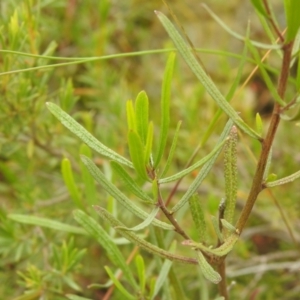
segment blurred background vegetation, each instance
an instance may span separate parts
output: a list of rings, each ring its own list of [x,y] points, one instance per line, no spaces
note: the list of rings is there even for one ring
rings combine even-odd
[[[140,90],[146,90],[150,100],[150,116],[158,133],[160,92],[163,73],[168,53],[158,53],[116,58],[60,67],[54,67],[10,74],[1,74],[13,70],[20,70],[57,63],[57,61],[1,52],[0,57],[0,269],[0,299],[65,299],[63,295],[69,292],[101,300],[107,289],[86,289],[89,284],[106,282],[108,278],[102,266],[110,263],[98,244],[82,235],[73,235],[49,229],[17,223],[8,217],[12,212],[44,217],[76,226],[71,213],[75,207],[65,186],[61,173],[61,161],[65,156],[71,161],[80,195],[88,209],[94,203],[105,207],[109,197],[98,188],[96,197],[92,199],[85,194],[79,157],[80,141],[65,129],[46,109],[45,102],[49,101],[57,103],[102,142],[122,155],[127,156],[125,103],[129,99],[134,99]],[[0,2],[0,49],[64,57],[88,57],[149,50],[173,48],[172,43],[155,16],[154,10],[168,11],[161,1],[57,0],[5,0]],[[282,212],[286,217],[296,238],[299,242],[300,194],[298,181],[274,189],[272,193],[267,190],[260,195],[247,229],[228,260],[228,277],[237,283],[232,288],[233,299],[296,299],[300,293],[299,278],[299,253],[282,217]],[[196,0],[181,1],[177,0],[169,3],[196,47],[211,50],[200,55],[209,74],[223,93],[227,93],[236,74],[239,60],[225,53],[241,54],[244,45],[221,29]],[[217,108],[179,57],[172,85],[172,134],[179,119],[183,121],[172,172],[181,170],[198,145]],[[251,38],[270,44],[249,1],[226,0],[207,0],[209,7],[233,29],[244,36],[249,18],[251,21]],[[299,127],[286,122],[281,125],[274,147],[272,171],[282,177],[297,171],[300,161]],[[258,72],[232,101],[232,105],[239,111],[247,122],[253,125],[256,111],[262,114],[266,129],[272,105],[272,100]],[[239,179],[238,206],[242,207],[250,187],[259,146],[256,142],[241,136],[239,146]],[[220,159],[199,191],[208,215],[216,213],[223,191],[222,159]],[[200,299],[201,291],[197,268],[175,265],[189,299]],[[227,118],[222,116],[208,142],[199,150],[199,158],[212,149]],[[65,252],[78,254],[75,265],[67,266],[56,257]],[[274,10],[280,24],[284,27],[282,1],[272,1]],[[112,176],[109,164],[96,155],[95,162],[104,169],[107,176]],[[181,215],[183,226],[193,234],[190,215]],[[151,256],[142,252],[151,275],[159,274],[159,270],[151,269]],[[276,69],[280,64],[278,56],[270,54],[267,62]],[[243,76],[244,80],[256,65],[247,62]],[[187,178],[180,186],[178,194],[185,190],[192,178]],[[133,245],[126,245],[121,248],[124,255],[129,255]],[[110,299],[123,299],[116,290]],[[31,297],[21,298],[25,291],[32,291]],[[173,186],[166,185],[166,196]],[[136,220],[130,216],[134,225]],[[214,50],[222,51],[217,55]],[[276,79],[276,72],[271,75]]]

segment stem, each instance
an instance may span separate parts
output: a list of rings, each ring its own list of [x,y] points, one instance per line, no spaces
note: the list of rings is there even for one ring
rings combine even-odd
[[[220,295],[224,297],[224,300],[228,300],[229,298],[227,287],[226,278],[226,273],[225,258],[218,266],[218,272],[220,275],[222,279],[219,283],[218,286],[219,291]]]
[[[251,213],[253,207],[259,194],[263,188],[263,177],[269,153],[274,140],[275,135],[280,121],[280,112],[281,108],[279,104],[275,102],[275,104],[268,131],[265,139],[263,140],[261,153],[259,158],[256,170],[251,187],[248,198],[244,207],[236,224],[236,227],[239,231],[241,233]],[[281,71],[277,90],[279,95],[283,100],[286,89],[290,63],[291,57],[292,47],[293,43],[291,42],[283,46],[283,58]]]

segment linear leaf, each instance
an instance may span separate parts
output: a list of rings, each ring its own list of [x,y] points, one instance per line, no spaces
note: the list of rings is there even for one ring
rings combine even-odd
[[[139,198],[139,199],[144,201],[150,204],[153,204],[154,202],[137,184],[132,178],[125,170],[121,165],[116,162],[112,161],[110,163],[112,168],[120,177],[130,192],[131,192]]]
[[[128,129],[131,130],[136,131],[136,120],[135,113],[132,100],[128,100],[126,104],[126,113],[127,117]]]
[[[197,256],[200,267],[203,274],[206,279],[215,284],[218,284],[222,279],[219,273],[215,271],[211,265],[207,262],[201,251],[195,251],[197,252]]]
[[[300,171],[296,172],[291,175],[274,181],[268,182],[265,184],[267,188],[274,187],[280,185],[282,185],[293,181],[299,178],[300,176]]]
[[[300,25],[300,17],[299,19],[300,11],[299,3],[298,1],[290,0],[285,0],[284,2],[286,19],[287,25],[286,42],[288,42],[292,41],[295,37],[299,29]]]
[[[175,181],[185,176],[193,171],[203,165],[207,162],[218,152],[220,152],[221,148],[224,146],[225,142],[225,140],[223,140],[207,155],[203,158],[188,168],[169,177],[165,178],[159,180],[159,183],[166,183],[170,182]]]
[[[167,172],[168,171],[174,156],[176,147],[179,134],[180,126],[181,128],[182,121],[179,121],[177,124],[177,125],[173,139],[169,153],[167,160],[167,161],[161,175],[162,178]]]
[[[160,269],[159,275],[156,281],[154,292],[151,299],[154,299],[155,297],[158,293],[163,285],[163,284],[167,278],[173,262],[168,260],[166,260]],[[176,245],[176,241],[173,241],[173,242],[169,250],[173,253],[174,251],[175,253]]]
[[[145,91],[141,91],[137,96],[136,100],[135,101],[135,110],[136,126],[136,130],[141,139],[143,145],[147,144],[146,143],[148,128],[149,110],[149,106],[148,97]]]
[[[196,76],[216,103],[233,121],[241,130],[250,136],[257,139],[261,139],[261,137],[240,118],[238,114],[228,102],[218,89],[204,70],[194,55],[193,52],[187,45],[168,18],[160,12],[156,12],[159,19],[173,41],[176,47],[181,54],[185,61]]]
[[[60,107],[53,103],[47,102],[46,105],[49,110],[60,122],[80,139],[90,147],[98,153],[110,159],[118,162],[132,168],[133,166],[131,162],[117,153],[112,150],[104,145],[93,136],[82,126],[78,123],[70,116],[61,109]]]
[[[149,214],[144,211],[137,206],[120,191],[116,186],[111,183],[93,162],[93,161],[88,158],[84,156],[80,156],[83,162],[90,172],[94,178],[103,188],[109,194],[114,198],[127,209],[133,213],[133,214],[142,219],[148,219]],[[154,219],[152,224],[167,230],[174,230],[173,226],[157,219]]]
[[[133,286],[137,288],[138,286],[131,271],[129,267],[126,263],[126,261],[122,254],[112,239],[108,234],[96,221],[81,210],[77,210],[73,212],[73,214],[75,219],[86,231],[88,233],[104,248],[111,262],[115,264],[119,268],[123,271],[124,274],[127,279]]]
[[[172,212],[176,212],[178,210],[184,205],[185,205],[192,195],[195,193],[202,182],[208,174],[221,151],[221,149],[219,149],[203,166],[201,170],[199,172],[197,176],[191,184],[186,192],[180,200],[171,210]],[[233,124],[231,120],[229,120],[219,138],[218,143],[219,144],[226,139],[228,135]]]
[[[154,167],[157,167],[163,155],[165,148],[167,140],[169,126],[170,120],[170,108],[171,88],[171,84],[174,67],[176,55],[173,51],[169,56],[166,66],[162,85],[161,98],[161,116],[160,133],[157,153],[155,158]]]
[[[256,10],[266,18],[268,19],[269,17],[267,13],[266,12],[261,0],[251,0],[252,5],[254,6]]]
[[[143,229],[152,223],[152,222],[155,218],[159,210],[159,206],[155,207],[149,215],[143,222],[136,226],[131,228],[125,227],[118,227],[118,229],[130,231],[138,231]]]
[[[80,161],[80,165],[82,177],[82,179],[84,183],[84,188],[85,196],[89,205],[94,205],[97,198],[97,192],[96,188],[95,181],[87,169],[82,162],[83,161]],[[84,155],[90,158],[92,157],[91,151],[89,147],[85,144],[80,145],[80,155]]]
[[[142,256],[138,254],[135,258],[135,263],[137,270],[138,277],[139,279],[140,289],[142,294],[144,294],[145,291],[146,277],[145,263],[143,258]]]
[[[136,171],[143,180],[149,181],[146,171],[145,159],[144,146],[138,134],[134,131],[130,130],[128,133],[128,143],[130,155],[133,164]]]
[[[75,234],[81,234],[86,235],[86,232],[81,228],[63,223],[58,221],[54,221],[54,220],[36,216],[17,214],[10,214],[9,213],[8,218],[17,222],[32,225],[39,226],[52,229],[59,231],[62,231]]]
[[[106,266],[104,267],[111,280],[112,280],[114,284],[121,293],[125,298],[126,299],[130,300],[134,300],[137,298],[132,295],[132,294],[128,292],[118,279],[119,278],[116,278],[111,270],[108,266]]]
[[[84,206],[82,202],[82,199],[74,179],[72,168],[69,159],[65,158],[64,158],[61,163],[61,171],[63,176],[64,182],[74,203],[77,207],[78,208],[84,210]]]
[[[145,150],[145,162],[144,162],[146,166],[151,165],[150,160],[152,151],[153,137],[153,122],[149,122],[148,129],[148,133],[146,141]]]
[[[200,200],[197,194],[194,194],[189,200],[189,204],[192,217],[194,222],[196,226],[196,228],[199,238],[200,241],[203,242],[205,241],[206,229],[206,225],[204,213],[201,207]]]
[[[72,294],[67,294],[66,297],[71,300],[92,300],[92,299],[84,297],[79,296]]]
[[[142,239],[136,234],[132,232],[128,231],[124,231],[117,228],[120,227],[124,227],[124,224],[122,223],[107,211],[105,209],[98,206],[94,206],[95,209],[99,215],[113,227],[122,235],[127,239],[147,251],[151,253],[170,260],[189,264],[197,264],[196,260],[192,258],[174,254],[169,252],[154,245]]]

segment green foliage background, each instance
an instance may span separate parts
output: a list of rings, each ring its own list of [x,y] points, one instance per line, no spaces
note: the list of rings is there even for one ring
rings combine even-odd
[[[67,62],[0,52],[0,144],[0,299],[37,299],[42,295],[47,299],[66,299],[64,295],[71,293],[101,300],[106,289],[86,289],[91,283],[105,283],[108,279],[103,266],[112,266],[102,248],[79,228],[72,215],[75,205],[72,199],[79,197],[88,213],[93,215],[92,204],[113,208],[116,203],[99,188],[87,194],[83,167],[78,155],[90,152],[46,110],[45,102],[55,102],[73,117],[103,143],[128,158],[126,115],[126,100],[135,98],[142,89],[146,91],[150,100],[150,119],[159,124],[159,103],[162,77],[168,53],[153,53],[100,60],[58,67],[36,68],[54,63]],[[86,1],[6,0],[0,2],[0,50],[9,50],[60,57],[90,57],[155,49],[166,49],[174,47],[154,14],[154,9],[168,12],[160,1]],[[228,259],[228,275],[237,283],[232,289],[233,299],[250,299],[251,295],[257,294],[257,299],[296,299],[299,292],[299,272],[288,271],[299,256],[283,221],[276,203],[280,205],[294,231],[299,231],[299,201],[300,194],[299,183],[295,182],[276,189],[272,194],[266,191],[261,194],[249,224],[235,250]],[[175,162],[171,167],[170,174],[182,169],[201,139],[217,108],[179,57],[176,65],[172,86],[170,135],[174,134],[178,119],[182,122]],[[200,54],[207,71],[223,93],[227,92],[235,76],[239,61],[226,53],[241,54],[243,46],[218,27],[196,1],[175,1],[171,6],[196,46],[209,49],[211,54]],[[281,178],[299,170],[299,127],[289,123],[282,123],[274,146],[272,170]],[[251,36],[264,42],[269,40],[262,33],[250,4],[237,1],[226,1],[226,5],[210,0],[207,4],[229,25],[244,35],[248,15],[252,19]],[[243,206],[253,175],[259,145],[251,140],[241,136],[238,151],[239,177],[238,207]],[[215,214],[224,190],[221,159],[219,160],[199,192],[206,215]],[[175,265],[188,299],[204,299],[208,289],[216,295],[216,288],[202,280],[196,267]],[[24,214],[46,218],[75,226],[75,233],[49,229],[15,222],[11,214]],[[249,85],[231,102],[249,124],[254,124],[255,96]],[[70,197],[61,173],[62,158],[69,158],[73,170],[77,196]],[[200,149],[198,157],[203,157],[213,148],[227,118],[222,116],[208,142]],[[149,277],[158,276],[159,270],[152,256],[142,252]],[[107,178],[114,180],[110,166],[107,161],[95,155],[95,163],[102,168]],[[181,224],[193,236],[197,235],[191,223],[191,217],[183,212],[179,217]],[[184,180],[174,200],[174,204],[192,180],[193,175]],[[132,219],[132,227],[136,221],[128,212],[118,211],[122,220]],[[122,245],[120,249],[126,258],[131,252],[133,245]],[[275,55],[271,54],[268,60],[272,67],[279,67]],[[261,273],[251,266],[260,266],[263,260],[268,271]],[[247,62],[244,77],[256,66]],[[281,2],[277,1],[274,6],[280,20]],[[164,192],[167,196],[173,185],[165,185]],[[37,68],[27,72],[5,73],[14,70],[23,70]],[[123,299],[116,290],[111,299]],[[188,255],[189,251],[179,245],[179,250]],[[157,141],[159,129],[155,124],[154,131]],[[222,50],[219,56],[213,50]],[[264,127],[269,122],[265,118]],[[120,188],[122,183],[115,181]],[[167,142],[170,148],[171,138]]]

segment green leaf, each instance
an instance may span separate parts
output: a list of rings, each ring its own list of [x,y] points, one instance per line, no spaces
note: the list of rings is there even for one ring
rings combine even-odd
[[[154,299],[156,295],[157,295],[164,283],[167,278],[168,275],[172,265],[172,261],[166,260],[160,269],[159,275],[156,281],[154,292],[151,299]],[[173,242],[169,250],[173,253],[175,251],[176,247],[176,241],[173,241]]]
[[[300,10],[299,1],[293,0],[284,0],[285,11],[287,27],[286,39],[285,42],[287,43],[291,41],[295,38],[300,27],[300,17],[299,19],[300,14]]]
[[[147,181],[149,180],[146,171],[145,159],[144,146],[138,134],[134,131],[130,130],[128,133],[128,143],[130,155],[133,164],[136,171],[141,178]]]
[[[125,158],[115,152],[101,143],[94,137],[84,128],[78,123],[70,116],[66,113],[59,107],[53,103],[47,102],[46,105],[49,110],[60,122],[80,139],[90,147],[98,153],[110,159],[118,162],[132,168],[133,167],[132,163]]]
[[[94,205],[97,198],[97,194],[95,182],[93,178],[81,160],[80,162],[80,166],[82,177],[82,178],[84,185],[84,190],[85,196],[89,205]],[[82,144],[80,147],[80,155],[84,155],[90,158],[92,158],[91,150],[90,149],[86,144]]]
[[[167,140],[170,120],[170,108],[171,88],[171,84],[174,67],[176,55],[173,51],[169,56],[166,66],[162,85],[161,98],[161,116],[160,133],[157,153],[155,158],[154,167],[156,168],[161,160],[164,152]]]
[[[133,287],[137,288],[138,286],[131,271],[129,267],[126,263],[126,261],[122,254],[112,239],[102,227],[92,218],[82,211],[76,209],[73,213],[75,220],[101,245],[105,250],[111,262],[115,264],[119,268],[123,271],[125,278],[130,282]]]
[[[132,178],[124,169],[122,166],[115,162],[111,161],[110,163],[112,168],[120,177],[130,192],[131,192],[135,195],[141,200],[145,201],[146,203],[153,204],[155,201],[144,192],[137,184]]]
[[[81,234],[86,235],[86,232],[81,228],[74,226],[70,225],[50,219],[28,215],[16,214],[9,214],[7,217],[12,220],[21,223],[49,228],[57,231],[61,231],[76,234]]]
[[[257,132],[261,135],[263,132],[263,126],[261,117],[259,113],[256,113],[256,128]]]
[[[230,223],[232,223],[236,204],[237,194],[237,182],[238,178],[237,173],[237,144],[238,134],[237,129],[234,125],[230,132],[229,139],[226,143],[224,150],[224,166],[225,188],[225,210],[224,215],[226,220]]]
[[[199,238],[200,241],[203,242],[205,241],[206,229],[206,225],[204,213],[201,207],[200,200],[197,194],[194,194],[189,200],[190,209],[193,220],[196,226],[196,228]]]
[[[251,52],[254,58],[256,63],[258,66],[260,70],[265,83],[266,83],[267,87],[275,101],[281,105],[281,106],[285,106],[286,104],[281,98],[278,93],[276,88],[271,79],[262,62],[262,60],[258,51],[251,43],[249,39],[246,39],[245,42],[248,48]]]
[[[145,91],[141,91],[138,95],[135,101],[135,109],[136,127],[136,131],[138,134],[141,140],[143,145],[145,145],[148,134],[148,129],[149,109],[149,104],[147,95]]]
[[[225,144],[225,140],[223,140],[207,155],[203,158],[188,168],[169,177],[160,179],[159,182],[161,184],[170,182],[175,181],[185,176],[193,171],[203,165],[211,159],[217,152],[219,153],[221,149],[224,145]]]
[[[266,12],[261,0],[251,0],[252,5],[254,6],[256,10],[266,18],[269,19],[269,17],[267,13]]]
[[[146,278],[145,279],[146,275],[145,264],[142,256],[138,254],[135,259],[135,263],[137,270],[137,272],[139,280],[141,293],[144,294],[145,290]]]
[[[89,298],[88,298],[75,295],[71,294],[67,294],[66,297],[71,300],[93,300]]]
[[[76,206],[80,209],[85,210],[84,206],[82,202],[81,196],[78,189],[76,184],[74,180],[72,169],[69,159],[65,158],[62,161],[61,165],[61,169],[64,181],[67,188],[70,194],[71,198]]]
[[[126,104],[126,111],[127,117],[128,129],[134,131],[136,131],[137,130],[135,113],[132,100],[128,100]]]
[[[152,165],[151,164],[150,160],[151,158],[152,147],[153,139],[153,122],[150,122],[148,128],[148,133],[145,148],[145,162],[144,162],[146,166]]]
[[[144,211],[137,206],[120,191],[116,186],[111,183],[93,162],[93,161],[88,158],[84,156],[80,156],[83,162],[90,172],[94,178],[103,188],[109,194],[114,198],[122,205],[131,212],[138,217],[144,220],[148,218],[149,214]],[[166,230],[174,230],[173,226],[161,221],[157,219],[154,219],[152,224],[156,226],[160,227]]]
[[[177,124],[176,130],[174,135],[172,143],[169,154],[167,160],[167,161],[163,170],[161,174],[161,177],[163,177],[167,172],[168,171],[173,159],[175,152],[176,147],[179,134],[180,127],[182,123],[182,121],[179,121]]]
[[[221,151],[221,149],[219,149],[203,166],[201,170],[199,172],[197,176],[191,184],[186,192],[180,200],[170,211],[175,212],[179,210],[182,206],[186,204],[193,194],[195,194],[198,188],[202,182],[208,174],[217,158]],[[231,129],[232,125],[232,121],[230,120],[229,120],[226,125],[219,139],[217,144],[219,144],[226,139]]]
[[[155,207],[149,215],[143,222],[136,226],[131,228],[125,227],[119,227],[116,229],[131,231],[138,231],[143,229],[151,224],[155,218],[159,210],[159,206]]]
[[[118,278],[115,277],[113,273],[108,266],[106,266],[104,267],[111,280],[112,280],[114,284],[117,288],[122,294],[126,299],[132,300],[136,300],[136,297],[132,296],[132,294],[127,291],[118,279]]]
[[[173,41],[176,47],[181,54],[185,61],[199,80],[216,103],[233,121],[241,130],[250,136],[257,139],[261,140],[261,137],[252,129],[240,118],[238,114],[230,105],[225,98],[217,88],[210,78],[206,73],[194,55],[193,52],[187,45],[168,18],[160,12],[156,12],[159,19]]]
[[[218,284],[222,279],[219,273],[215,271],[211,265],[207,262],[201,251],[196,251],[197,255],[197,258],[202,272],[205,278],[211,282],[215,284]]]
[[[291,175],[274,181],[268,182],[265,184],[267,188],[274,187],[280,185],[282,185],[293,181],[299,178],[300,176],[300,171],[296,172]]]
[[[136,244],[143,249],[151,253],[160,257],[168,259],[172,261],[175,261],[183,263],[192,264],[196,264],[196,260],[192,258],[187,257],[171,253],[152,244],[142,239],[136,234],[130,231],[124,231],[117,228],[120,227],[125,227],[123,223],[122,223],[107,211],[105,209],[98,206],[94,206],[95,209],[99,215],[120,233],[120,234],[133,243]]]

